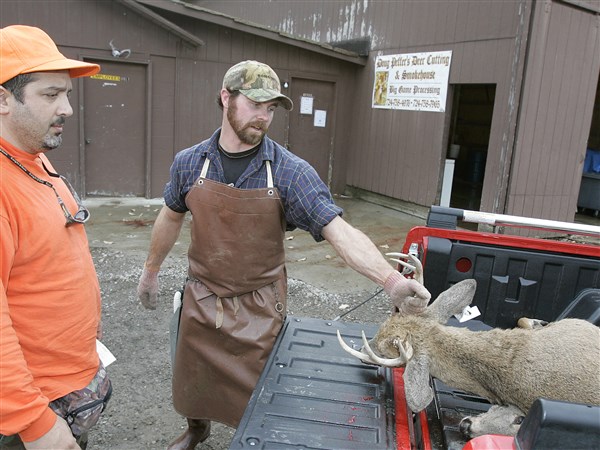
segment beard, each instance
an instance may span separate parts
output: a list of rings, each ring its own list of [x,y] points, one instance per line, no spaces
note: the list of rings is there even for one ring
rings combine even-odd
[[[46,135],[43,141],[41,146],[43,150],[50,150],[54,149],[58,147],[62,144],[62,136],[60,135],[55,136],[47,135]]]
[[[62,134],[57,135],[53,135],[49,133],[45,135],[41,144],[41,148],[45,150],[50,150],[54,149],[58,147],[62,144]],[[65,122],[65,117],[60,117],[54,121],[50,126],[63,126]]]
[[[247,123],[242,123],[241,120],[237,119],[237,105],[235,101],[229,103],[227,111],[227,118],[232,128],[242,143],[253,146],[259,144],[268,130],[268,126],[262,121],[255,121]]]

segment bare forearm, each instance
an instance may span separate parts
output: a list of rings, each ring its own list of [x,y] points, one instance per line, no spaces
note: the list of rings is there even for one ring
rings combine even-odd
[[[359,273],[370,279],[382,287],[388,277],[392,273],[394,269],[386,260],[374,244],[364,233],[345,222],[341,217],[337,217],[321,231],[323,236],[333,247],[336,251],[349,266]]]
[[[174,212],[165,205],[160,212],[155,222],[152,232],[149,253],[146,262],[146,267],[151,270],[159,270],[163,262],[173,247],[179,236],[184,220],[185,214]]]

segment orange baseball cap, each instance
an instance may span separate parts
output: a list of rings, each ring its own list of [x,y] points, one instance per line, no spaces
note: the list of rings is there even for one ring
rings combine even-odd
[[[20,74],[47,71],[69,70],[71,78],[93,75],[101,70],[99,65],[66,58],[58,49],[53,40],[42,30],[35,27],[20,25],[13,25],[0,29],[0,84],[5,82]]]

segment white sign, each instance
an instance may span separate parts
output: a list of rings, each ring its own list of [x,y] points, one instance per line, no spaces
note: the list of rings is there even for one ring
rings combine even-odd
[[[314,126],[317,127],[325,127],[326,125],[326,120],[327,112],[324,110],[315,110],[314,113]]]
[[[301,97],[300,112],[300,114],[308,114],[308,115],[312,114],[313,110],[313,97],[311,96],[307,96],[306,94]]]
[[[378,56],[375,61],[375,72],[372,104],[372,108],[444,112],[446,101],[449,74],[452,52],[448,51],[436,52],[405,54]]]

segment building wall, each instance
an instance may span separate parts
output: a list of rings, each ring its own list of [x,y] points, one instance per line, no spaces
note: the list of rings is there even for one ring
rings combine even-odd
[[[508,193],[507,213],[518,215],[528,215],[559,220],[572,220],[576,211],[576,205],[581,179],[582,169],[591,123],[600,68],[600,17],[566,3],[545,1],[536,3],[530,34],[522,97],[517,128],[517,139]]]
[[[0,24],[25,23],[43,27],[69,57],[112,60],[108,42],[133,50],[128,60],[148,64],[150,85],[147,157],[148,196],[161,196],[174,153],[205,138],[220,124],[221,112],[214,103],[225,69],[243,59],[257,59],[272,65],[283,80],[298,77],[333,82],[336,88],[331,188],[341,193],[347,185],[427,207],[438,202],[448,139],[453,87],[460,84],[488,84],[496,87],[480,210],[572,221],[575,210],[584,153],[592,115],[594,93],[598,82],[600,46],[598,15],[580,6],[586,2],[512,0],[500,2],[326,1],[294,1],[196,2],[202,7],[214,9],[308,39],[346,44],[369,55],[365,68],[299,47],[162,10],[160,14],[206,42],[198,48],[115,1],[87,0],[53,2],[5,0],[0,3]],[[370,107],[376,55],[443,50],[453,50],[446,113],[381,110]],[[60,170],[80,185],[86,156],[81,112],[69,121],[63,147],[51,156]],[[288,141],[289,114],[281,110],[277,113],[269,135],[284,144]],[[76,79],[73,104],[82,109],[85,103]]]
[[[65,56],[77,59],[91,59],[102,64],[102,60],[119,61],[111,56],[110,40],[121,49],[130,48],[132,54],[124,61],[148,64],[152,84],[148,99],[153,107],[150,114],[149,138],[145,144],[152,161],[140,161],[139,164],[149,164],[152,176],[148,176],[153,196],[161,195],[169,166],[172,160],[173,142],[175,134],[174,120],[175,112],[175,61],[179,40],[165,29],[154,24],[117,2],[97,0],[57,1],[3,0],[0,4],[0,27],[15,24],[38,26],[48,32]],[[73,115],[67,122],[62,146],[48,154],[58,171],[69,178],[76,189],[83,193],[85,170],[85,125],[83,121],[83,79],[74,79],[71,101],[74,111]],[[121,168],[118,161],[114,161],[115,170],[105,174],[108,178],[120,176]]]
[[[147,128],[147,160],[138,162],[147,168],[147,196],[160,198],[169,175],[169,168],[177,152],[209,137],[221,122],[221,111],[216,104],[216,98],[221,86],[223,75],[230,66],[244,59],[256,59],[270,64],[283,80],[298,76],[327,80],[335,83],[337,90],[346,91],[353,76],[352,64],[335,60],[327,56],[228,28],[174,14],[165,16],[206,43],[197,48],[118,2],[98,0],[23,1],[4,0],[0,4],[0,26],[19,23],[41,27],[54,39],[63,53],[69,57],[99,61],[119,61],[112,57],[109,45],[110,40],[120,49],[131,48],[131,55],[123,61],[141,63],[147,65],[149,85],[147,104],[150,110]],[[72,104],[76,113],[68,120],[63,146],[49,155],[59,171],[69,177],[80,192],[85,184],[85,125],[83,118],[84,103],[82,81],[75,78]],[[340,193],[344,188],[345,168],[342,155],[350,137],[342,133],[333,143],[333,156],[337,161],[331,188]],[[288,123],[287,112],[281,109],[276,113],[269,135],[282,144],[286,144]],[[334,110],[341,112],[331,119],[340,127],[347,122],[344,96],[338,96]],[[106,172],[106,178],[124,176],[127,168],[119,167],[119,161],[113,161],[115,170]]]
[[[519,68],[523,63],[523,51],[530,11],[528,1],[485,2],[414,2],[410,1],[384,2],[345,1],[339,2],[318,1],[272,2],[255,1],[245,2],[203,2],[202,7],[212,8],[253,21],[269,24],[274,28],[306,38],[330,42],[340,42],[367,39],[369,48],[369,62],[364,69],[358,71],[350,118],[352,138],[347,154],[348,166],[346,181],[349,185],[409,202],[427,206],[438,202],[448,139],[450,103],[444,113],[384,110],[371,108],[375,56],[388,54],[453,50],[449,84],[496,84],[496,100],[488,150],[485,182],[482,195],[481,210],[502,212],[503,204],[499,188],[505,176],[505,162],[511,150],[512,136],[506,131],[514,129],[515,110],[518,99]]]
[[[242,60],[253,59],[269,64],[276,72],[282,81],[300,77],[334,82],[338,92],[346,92],[353,83],[354,69],[352,64],[264,38],[175,14],[163,13],[168,19],[202,39],[207,45],[197,49],[182,45],[177,62],[177,115],[174,152],[208,138],[221,123],[221,111],[216,104],[216,98],[221,86],[223,76],[229,67]],[[331,182],[331,189],[335,192],[344,192],[346,167],[344,158],[350,137],[347,133],[336,134],[333,144],[333,157],[336,162]],[[287,145],[288,137],[289,113],[280,107],[276,112],[268,135],[283,146]],[[348,122],[347,96],[338,94],[333,108],[337,113],[331,115],[332,126],[342,129]],[[299,108],[300,98],[293,98],[296,113]],[[283,92],[291,96],[290,91]]]
[[[590,125],[599,71],[599,7],[596,1],[544,0],[413,2],[299,0],[294,2],[278,0],[259,0],[242,2],[192,1],[197,4],[309,39],[345,45],[358,50],[366,48],[370,63],[358,73],[351,129],[347,184],[425,206],[438,202],[444,157],[448,142],[448,115],[451,109],[451,94],[446,114],[381,110],[373,110],[370,105],[376,56],[382,54],[453,50],[449,85],[472,83],[488,83],[497,86],[480,210],[573,221],[581,175],[581,167]]]

